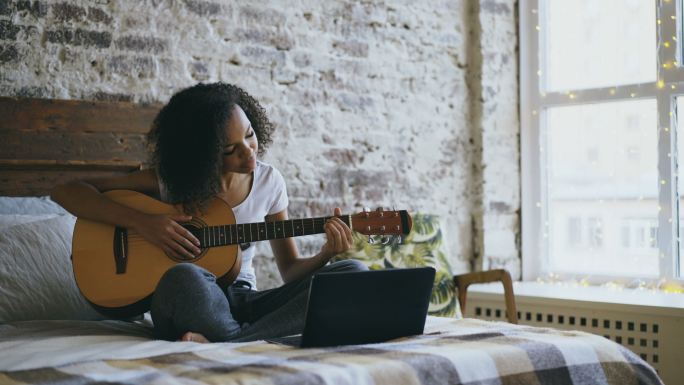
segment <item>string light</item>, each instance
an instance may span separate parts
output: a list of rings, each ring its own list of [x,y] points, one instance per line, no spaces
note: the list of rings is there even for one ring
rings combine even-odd
[[[587,277],[567,279],[568,277],[553,273],[548,273],[546,277],[542,276],[536,278],[537,283],[544,284],[555,284],[560,286],[587,287],[592,286],[605,288],[618,291],[622,291],[625,289],[631,289],[656,293],[660,292],[669,294],[673,293],[680,294],[684,294],[684,285],[676,282],[668,282],[664,278],[657,282],[638,280],[634,280],[628,283],[617,281],[611,281],[600,284],[592,283]],[[661,64],[662,68],[668,70],[679,66],[678,61],[666,61]],[[655,84],[657,89],[661,90],[668,86],[664,79],[658,79]],[[583,101],[583,96],[569,91],[565,92],[569,99],[573,100],[577,98]],[[550,237],[548,220],[545,224],[546,231],[542,231],[542,236],[546,238]],[[661,46],[669,49],[671,45],[670,41],[660,41]],[[614,96],[618,94],[615,87],[608,89],[609,95]],[[546,92],[540,91],[538,95],[541,99],[547,96]],[[664,186],[668,184],[666,179],[661,179],[659,185]],[[629,97],[634,98],[637,96],[637,92],[628,92]],[[532,108],[531,113],[534,116],[538,116],[538,110]],[[670,84],[670,90],[677,90],[677,84]],[[542,70],[538,69],[536,73],[538,77],[542,78]],[[677,36],[672,36],[671,42],[678,42]],[[618,98],[624,98],[626,93],[624,89]],[[663,211],[663,206],[657,205],[657,212]],[[532,8],[531,13],[537,15],[539,10]],[[539,32],[542,31],[540,25],[536,25],[535,30]],[[537,208],[542,208],[541,202],[535,202]],[[663,132],[669,132],[669,127],[662,127]],[[544,152],[544,149],[540,144],[539,149],[540,154]],[[662,26],[662,20],[657,18],[657,24]],[[650,238],[651,243],[656,243],[658,239]],[[673,223],[673,218],[669,217],[667,223]],[[660,251],[659,257],[663,258],[667,257]],[[670,20],[677,20],[676,16],[671,15]],[[642,201],[646,198],[639,196],[637,200]],[[672,153],[667,153],[667,158],[672,158]],[[662,0],[667,4],[671,0]],[[673,116],[673,112],[670,111],[668,115]],[[596,225],[601,228],[601,222]],[[550,189],[550,183],[546,186]],[[602,199],[598,203],[604,203]],[[558,94],[552,93],[554,97]]]

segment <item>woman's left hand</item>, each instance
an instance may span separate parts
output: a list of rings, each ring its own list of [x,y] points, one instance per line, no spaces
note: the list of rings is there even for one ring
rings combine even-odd
[[[350,228],[340,219],[336,216],[340,216],[341,212],[340,208],[334,208],[334,216],[328,220],[324,226],[325,234],[326,232],[327,240],[321,250],[321,254],[325,256],[326,259],[329,259],[336,255],[346,251],[350,249],[353,243],[352,233]]]

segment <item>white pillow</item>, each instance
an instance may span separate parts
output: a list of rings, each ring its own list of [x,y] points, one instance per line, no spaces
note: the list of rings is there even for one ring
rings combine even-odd
[[[61,214],[31,214],[33,215],[25,214],[0,214],[0,229],[20,224],[38,221],[56,217]]]
[[[24,215],[45,214],[65,214],[68,212],[58,204],[51,200],[49,196],[33,197],[12,197],[0,196],[0,214],[20,214]]]
[[[27,320],[62,319],[83,320],[97,320],[106,318],[91,307],[79,292],[73,276],[70,258],[72,234],[76,218],[70,215],[59,215],[57,217],[9,226],[0,231],[0,323]]]

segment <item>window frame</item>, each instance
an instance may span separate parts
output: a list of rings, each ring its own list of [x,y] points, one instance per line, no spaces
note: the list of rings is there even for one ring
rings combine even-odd
[[[544,92],[542,84],[543,38],[540,21],[544,14],[543,3],[547,0],[521,0],[519,4],[520,68],[521,165],[522,211],[522,276],[525,281],[544,279],[547,275],[559,280],[580,280],[598,284],[622,280],[626,282],[638,279],[645,281],[672,282],[681,287],[684,282],[684,277],[678,276],[680,270],[679,263],[684,263],[679,255],[676,134],[676,97],[684,95],[684,69],[682,65],[680,16],[682,0],[654,0],[656,20],[657,74],[655,82],[556,92]],[[544,110],[549,107],[567,106],[601,102],[634,100],[640,98],[655,99],[657,104],[658,132],[658,196],[659,209],[658,222],[659,277],[655,280],[644,277],[624,277],[593,275],[561,274],[548,270],[549,235],[544,225],[548,218],[548,201],[546,195],[545,153],[541,144],[547,143],[543,126]]]

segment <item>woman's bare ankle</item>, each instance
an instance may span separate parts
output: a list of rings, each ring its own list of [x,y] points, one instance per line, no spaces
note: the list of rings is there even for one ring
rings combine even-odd
[[[187,342],[207,343],[211,342],[205,338],[202,334],[190,332],[186,332],[181,338],[180,341]]]

